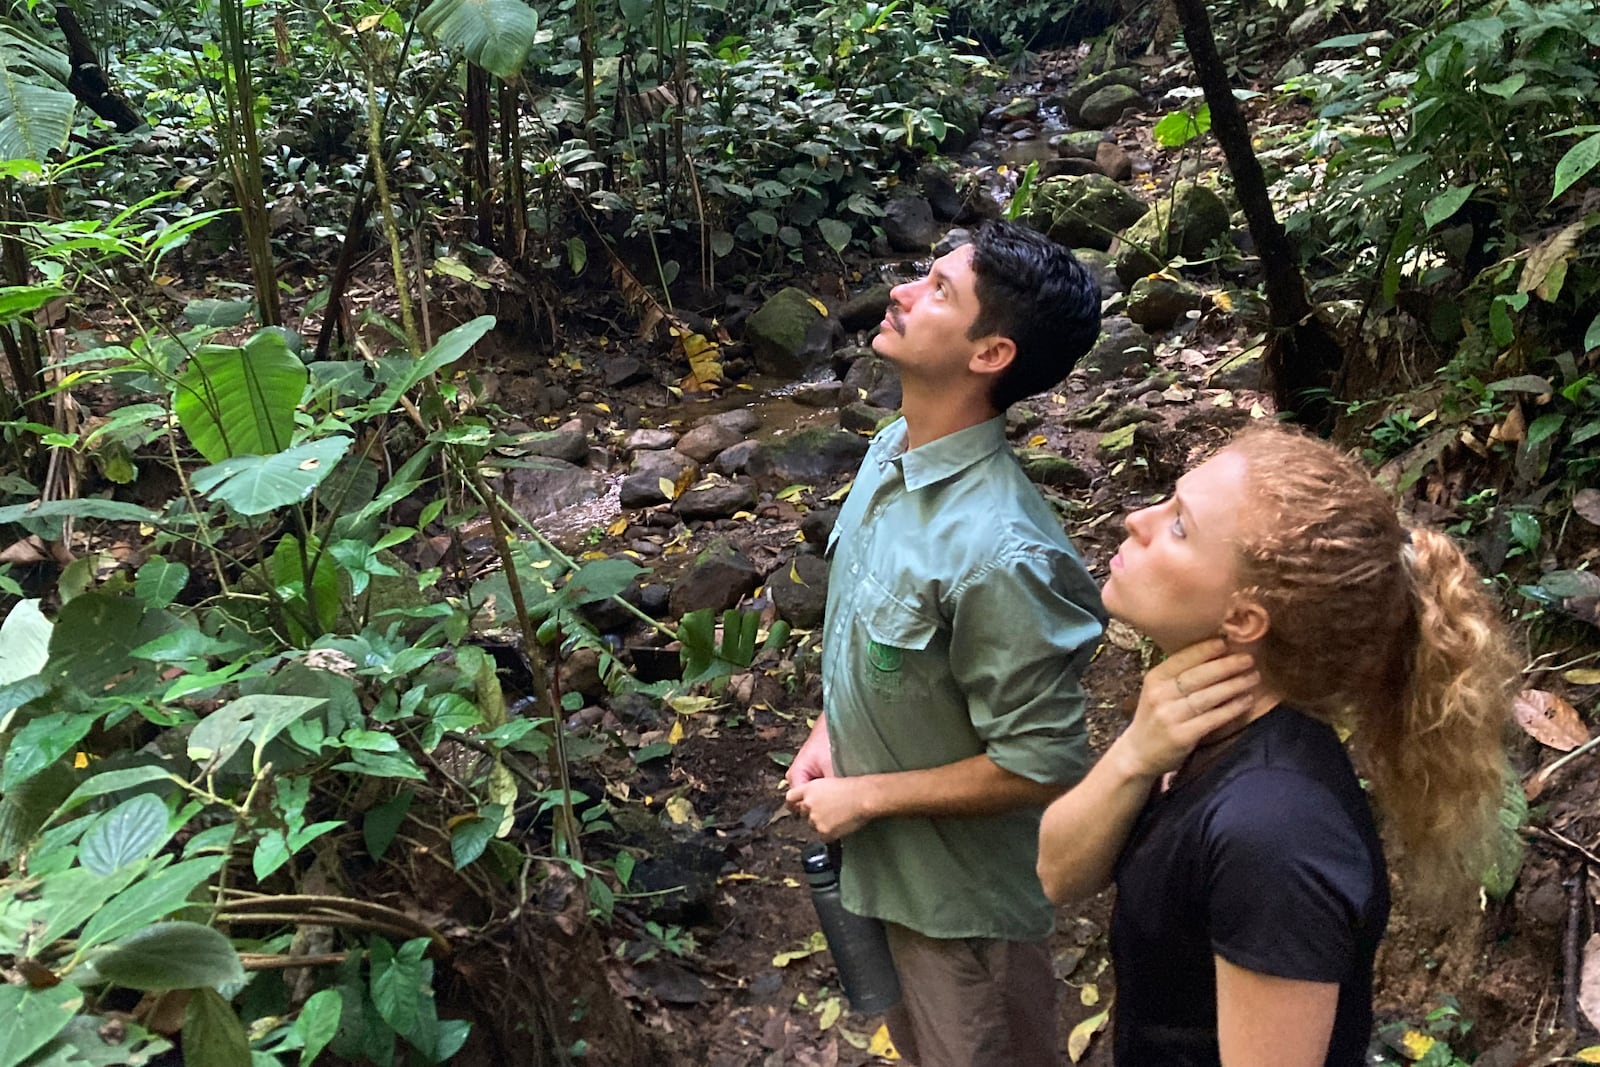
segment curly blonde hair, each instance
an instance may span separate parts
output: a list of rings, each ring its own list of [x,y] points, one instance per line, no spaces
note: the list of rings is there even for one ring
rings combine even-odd
[[[1400,847],[1419,900],[1437,905],[1462,902],[1484,873],[1508,771],[1502,735],[1520,673],[1496,609],[1471,563],[1446,534],[1402,527],[1391,500],[1358,463],[1321,441],[1279,428],[1247,430],[1226,447],[1246,459],[1250,506],[1239,544],[1241,594],[1265,606],[1272,622],[1256,658],[1263,678],[1290,704],[1352,731],[1351,744],[1372,786],[1387,832]]]

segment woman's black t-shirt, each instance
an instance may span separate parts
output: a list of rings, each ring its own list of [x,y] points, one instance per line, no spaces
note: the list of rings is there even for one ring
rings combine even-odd
[[[1214,955],[1259,974],[1341,985],[1327,1067],[1362,1067],[1372,1027],[1371,987],[1374,955],[1389,918],[1387,871],[1369,805],[1343,747],[1331,728],[1283,705],[1247,725],[1212,766],[1151,799],[1138,819],[1116,867],[1117,894],[1111,941],[1117,991],[1114,1045],[1117,1067],[1198,1067],[1219,1064]]]

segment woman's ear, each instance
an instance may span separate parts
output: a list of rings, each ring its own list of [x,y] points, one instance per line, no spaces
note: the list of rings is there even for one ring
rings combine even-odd
[[[1253,644],[1264,638],[1270,629],[1270,615],[1264,606],[1252,599],[1236,597],[1231,603],[1222,623],[1222,635],[1233,645]]]

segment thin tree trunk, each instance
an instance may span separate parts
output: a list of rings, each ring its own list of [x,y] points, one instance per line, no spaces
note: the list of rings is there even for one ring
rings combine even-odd
[[[1273,337],[1264,361],[1279,410],[1293,412],[1299,421],[1324,431],[1331,430],[1334,410],[1329,393],[1343,364],[1344,352],[1307,296],[1305,283],[1283,227],[1276,219],[1264,174],[1251,144],[1250,132],[1228,80],[1227,69],[1218,52],[1204,0],[1175,0],[1175,7],[1212,117],[1212,130],[1222,148],[1261,263]]]
[[[66,88],[80,101],[123,133],[132,131],[145,123],[145,118],[112,83],[100,64],[96,51],[74,12],[67,4],[59,3],[55,5],[56,20],[67,41],[71,70]]]
[[[471,142],[466,151],[465,169],[475,218],[475,239],[482,246],[495,248],[495,233],[491,176],[491,144],[493,135],[491,111],[491,74],[486,70],[472,63],[468,68],[466,90],[466,129]]]

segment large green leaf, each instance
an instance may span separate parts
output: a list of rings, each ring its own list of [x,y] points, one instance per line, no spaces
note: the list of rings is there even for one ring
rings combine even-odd
[[[147,1067],[162,1053],[171,1048],[171,1043],[150,1033],[131,1020],[122,1020],[117,1027],[106,1027],[103,1035],[104,1016],[90,1014],[75,1015],[64,1030],[29,1061],[28,1067]]]
[[[59,297],[67,295],[67,291],[50,285],[24,285],[22,286],[0,286],[0,322],[10,324],[42,307]]]
[[[185,1062],[208,1067],[251,1067],[251,1056],[248,1036],[238,1016],[227,1001],[209,987],[196,990],[190,1000],[186,1011],[182,1042]]]
[[[0,160],[28,159],[42,161],[49,159],[51,153],[65,148],[75,115],[76,99],[64,86],[66,75],[66,59],[61,54],[22,35],[12,26],[0,27]]]
[[[294,1024],[294,1031],[301,1039],[303,1047],[299,1063],[304,1067],[314,1062],[317,1056],[327,1047],[337,1032],[343,1006],[342,994],[336,989],[323,989],[314,994],[307,1000]]]
[[[449,331],[422,357],[407,364],[403,372],[387,385],[383,393],[363,410],[363,415],[370,417],[385,413],[392,409],[406,392],[430,375],[460,359],[486,333],[495,326],[496,320],[493,316],[480,316]],[[428,9],[430,13],[440,4],[436,3]],[[504,0],[519,5],[521,0]]]
[[[156,522],[160,518],[155,512],[135,504],[98,498],[81,498],[12,505],[0,509],[0,523],[14,522],[25,519],[39,519],[73,517],[84,517],[127,522]]]
[[[539,22],[535,11],[522,0],[433,0],[418,18],[418,25],[442,44],[462,51],[469,61],[503,78],[509,78],[519,73],[534,42]]]
[[[213,928],[187,921],[162,922],[134,933],[108,948],[105,955],[95,959],[94,966],[100,976],[120,986],[141,990],[213,988],[243,981],[245,974],[238,954],[226,937]]]
[[[295,426],[295,414],[309,381],[309,373],[278,331],[261,331],[242,346],[201,345],[177,382],[173,405],[179,422],[196,449],[212,464],[234,456],[277,454],[290,446]]]
[[[40,612],[41,600],[31,599],[16,603],[0,625],[0,686],[40,673],[46,663],[52,623]]]
[[[241,455],[228,458],[195,472],[192,479],[195,489],[225,503],[242,515],[253,516],[304,501],[331,472],[352,444],[351,438],[336,436],[310,442],[270,455]]]
[[[6,751],[3,768],[0,772],[0,793],[7,793],[19,787],[73,750],[95,724],[95,715],[62,711],[45,714],[31,720],[17,731]]]
[[[68,982],[46,989],[36,989],[8,984],[0,985],[0,1067],[16,1067],[63,1030],[83,1004],[82,992]]]
[[[220,767],[248,741],[260,749],[291,724],[326,703],[324,698],[267,694],[255,694],[239,698],[207,714],[189,735],[187,753],[192,760]]]
[[[79,861],[83,867],[101,875],[110,875],[136,861],[147,858],[171,836],[168,830],[168,809],[161,799],[151,794],[138,794],[103,815],[86,831],[80,844]]]
[[[140,881],[119,894],[89,919],[79,939],[80,951],[116,940],[152,923],[166,918],[186,905],[195,888],[213,876],[223,864],[223,856],[208,856],[178,863],[149,878]]]

